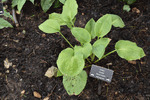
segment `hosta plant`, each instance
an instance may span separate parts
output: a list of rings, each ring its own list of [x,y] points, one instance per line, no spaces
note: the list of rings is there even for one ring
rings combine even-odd
[[[59,7],[60,3],[58,2],[61,2],[63,5],[65,2],[65,0],[58,0],[60,1],[57,0],[41,0],[41,6],[44,12],[48,12],[46,11],[52,6],[55,1],[56,3],[55,4],[55,8]],[[22,8],[26,2],[27,0],[13,0],[12,3],[12,5],[13,9],[16,5],[19,12],[20,12]],[[29,0],[31,2],[34,4],[34,0]]]
[[[66,0],[65,4],[64,4],[62,13],[61,14],[55,13],[50,14],[48,19],[40,25],[39,24],[39,29],[46,33],[50,33],[49,34],[58,32],[68,43],[71,46],[61,51],[58,57],[57,62],[58,69],[57,76],[63,76],[63,84],[66,90],[69,95],[78,95],[84,88],[86,84],[87,80],[87,74],[84,70],[85,67],[86,69],[85,62],[87,60],[90,64],[95,63],[102,59],[108,55],[114,52],[117,52],[120,57],[127,60],[135,60],[145,56],[143,49],[137,46],[136,43],[126,40],[120,40],[116,43],[115,48],[114,50],[106,54],[105,53],[105,49],[109,43],[111,39],[105,37],[110,31],[112,27],[112,26],[117,27],[123,28],[124,27],[124,23],[120,17],[116,15],[112,14],[108,14],[104,15],[95,22],[94,19],[90,19],[85,26],[85,28],[75,27],[74,24],[78,6],[75,0]],[[79,41],[81,45],[77,45],[73,46],[63,35],[61,31],[61,28],[59,27],[63,25],[67,25],[70,29],[73,36]],[[92,44],[91,45],[91,40],[96,38],[97,40]]]

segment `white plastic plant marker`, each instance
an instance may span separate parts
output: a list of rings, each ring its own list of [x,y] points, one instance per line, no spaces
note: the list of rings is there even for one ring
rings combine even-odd
[[[4,13],[3,7],[3,3],[0,2],[0,15]]]

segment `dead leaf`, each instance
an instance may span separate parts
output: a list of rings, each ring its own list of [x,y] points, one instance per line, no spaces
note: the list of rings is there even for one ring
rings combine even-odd
[[[139,14],[140,12],[140,10],[135,7],[133,9],[132,7],[132,12],[135,12]]]
[[[4,65],[6,69],[7,68],[8,69],[11,65],[12,67],[12,62],[9,62],[8,58],[7,57],[4,61]]]
[[[33,91],[34,97],[41,98],[41,96],[38,92],[34,91],[34,93]]]
[[[51,67],[46,71],[45,76],[46,76],[50,78],[56,74],[57,72],[57,68],[53,66]]]
[[[135,64],[136,64],[136,61],[128,61],[128,63]]]

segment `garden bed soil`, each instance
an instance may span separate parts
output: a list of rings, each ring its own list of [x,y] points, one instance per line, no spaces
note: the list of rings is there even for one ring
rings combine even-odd
[[[84,90],[79,95],[75,96],[69,96],[63,86],[62,81],[62,77],[54,78],[56,77],[49,78],[44,75],[48,68],[52,66],[56,66],[57,68],[56,61],[58,56],[61,51],[69,46],[65,40],[57,33],[51,34],[46,34],[39,30],[38,26],[48,18],[48,14],[54,12],[61,13],[62,10],[61,7],[56,9],[51,8],[47,13],[43,13],[43,12],[38,1],[36,1],[38,6],[34,6],[31,2],[27,1],[22,11],[21,15],[16,15],[20,25],[19,27],[9,28],[5,28],[0,30],[0,100],[42,100],[46,97],[49,97],[49,100],[122,100],[150,100],[150,13],[148,9],[148,0],[139,0],[131,6],[131,9],[135,7],[140,10],[140,13],[132,12],[126,12],[122,10],[124,3],[116,0],[83,0],[78,2],[79,7],[78,12],[76,19],[75,26],[80,27],[84,27],[88,20],[92,19],[93,17],[95,21],[105,14],[115,14],[120,16],[123,20],[125,24],[125,28],[115,28],[114,26],[107,36],[104,36],[112,39],[110,43],[106,49],[106,54],[114,49],[115,43],[119,40],[129,40],[133,42],[137,43],[138,46],[143,48],[146,56],[138,60],[131,63],[121,58],[115,53],[108,56],[95,64],[101,66],[114,70],[114,74],[111,83],[102,82],[102,91],[101,95],[98,95],[98,80],[90,77],[88,77],[87,83]],[[67,27],[63,27],[61,31],[64,35],[74,46],[79,44],[71,34]],[[12,64],[8,69],[4,67],[4,61],[7,57]],[[33,92],[36,91],[41,95],[41,99],[34,97]],[[11,6],[9,1],[7,10],[11,13]],[[86,68],[87,74],[89,74],[90,68]],[[25,91],[24,95],[20,94],[24,89]],[[9,21],[13,24],[13,23],[10,19],[6,19]],[[25,34],[21,31],[25,30]],[[112,66],[107,64],[112,63]]]

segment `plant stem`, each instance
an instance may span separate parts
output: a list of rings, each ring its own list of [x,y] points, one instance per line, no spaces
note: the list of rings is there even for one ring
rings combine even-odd
[[[95,54],[93,54],[91,60],[93,63],[95,56]]]
[[[117,50],[114,50],[110,52],[105,55],[100,59],[97,60],[93,63],[96,63],[100,60],[104,58],[112,53],[113,53]]]
[[[75,27],[73,22],[71,21],[72,26]]]
[[[90,60],[87,58],[87,61],[91,64]]]
[[[65,37],[60,31],[59,32],[61,35],[71,47],[74,48],[71,44]]]
[[[16,13],[14,8],[12,8],[12,14],[15,24],[16,28],[17,27],[19,26],[19,24],[16,17]]]

